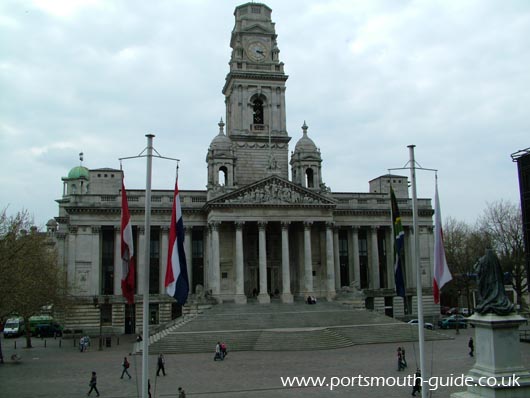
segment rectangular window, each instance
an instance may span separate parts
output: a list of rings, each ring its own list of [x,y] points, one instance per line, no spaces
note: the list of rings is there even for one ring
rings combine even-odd
[[[112,304],[108,304],[104,303],[106,304],[100,304],[100,317],[101,325],[104,326],[111,326],[112,324]]]
[[[102,227],[101,231],[101,284],[100,293],[104,295],[112,295],[114,292],[114,242],[114,227]]]
[[[161,229],[158,227],[151,227],[150,246],[150,257],[149,280],[149,294],[158,294],[160,290],[159,287],[160,263],[160,233]]]
[[[157,304],[149,304],[149,324],[151,325],[155,325],[159,324],[159,305]]]

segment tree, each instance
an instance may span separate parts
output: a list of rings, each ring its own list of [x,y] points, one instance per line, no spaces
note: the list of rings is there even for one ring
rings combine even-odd
[[[481,233],[476,227],[472,227],[464,222],[449,218],[447,218],[444,228],[444,244],[447,262],[453,277],[450,287],[455,295],[460,292],[465,294],[468,309],[472,308],[471,294],[475,285],[475,280],[473,266],[491,245],[488,235]]]
[[[503,270],[510,273],[512,278],[513,288],[517,295],[517,303],[520,309],[524,307],[523,294],[528,291],[527,272],[525,265],[525,257],[522,218],[520,208],[516,205],[510,202],[501,200],[488,204],[478,222],[479,227],[482,232],[487,235],[492,244],[492,247],[498,255]]]
[[[25,318],[26,326],[26,347],[31,349],[31,337],[29,325],[29,318],[34,315],[39,314],[44,306],[52,306],[56,309],[65,307],[67,300],[66,278],[57,263],[54,247],[45,233],[40,232],[32,224],[27,211],[18,212],[15,216],[8,217],[5,208],[0,215],[0,289],[2,296],[0,303],[0,317],[6,317],[11,314],[17,314]]]

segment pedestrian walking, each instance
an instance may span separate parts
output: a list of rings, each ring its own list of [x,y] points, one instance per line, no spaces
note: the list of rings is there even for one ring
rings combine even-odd
[[[129,374],[128,369],[130,367],[130,363],[128,362],[127,357],[124,357],[122,364],[123,370],[120,378],[123,379],[125,373],[131,380],[131,375]]]
[[[421,384],[422,382],[421,377],[421,373],[420,369],[417,369],[416,373],[415,373],[413,390],[411,395],[414,396],[416,395],[416,392],[421,392]]]
[[[99,392],[97,388],[97,378],[96,373],[97,372],[93,371],[92,372],[91,378],[89,383],[90,389],[87,394],[87,396],[90,396],[91,392],[94,391],[96,392],[98,398],[100,396]]]
[[[220,342],[217,342],[215,349],[214,361],[219,360],[223,360],[224,358],[222,354],[221,347],[221,346]]]
[[[148,398],[152,398],[151,392],[151,388],[150,379],[148,379]]]
[[[474,355],[474,342],[472,337],[471,336],[468,343],[469,351],[469,356],[473,357]]]
[[[406,359],[406,352],[404,347],[401,347],[402,360],[403,366],[405,369],[408,365]]]
[[[397,357],[398,371],[400,371],[404,370],[405,366],[404,365],[402,351],[401,347],[398,347],[397,352]]]
[[[179,386],[178,389],[178,398],[186,398],[186,396],[185,392],[182,387]]]
[[[163,354],[161,352],[158,357],[157,364],[157,368],[156,377],[157,375],[158,377],[161,370],[164,376],[166,375],[165,370],[165,359]]]

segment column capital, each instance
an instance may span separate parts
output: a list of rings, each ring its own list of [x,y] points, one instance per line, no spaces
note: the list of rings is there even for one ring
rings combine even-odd
[[[101,226],[99,225],[95,225],[97,226],[91,226],[91,230],[93,234],[99,233],[101,230]]]
[[[143,235],[144,233],[145,235],[145,227],[146,226],[142,225],[137,227],[138,233]]]
[[[78,230],[78,226],[69,225],[68,228],[68,232],[71,234],[77,234]]]
[[[354,232],[358,232],[360,228],[358,225],[352,225],[351,228]]]
[[[267,225],[267,222],[265,221],[258,221],[258,229],[265,229]]]
[[[245,223],[244,221],[234,221],[234,226],[235,224],[236,229],[242,229]]]
[[[185,225],[184,228],[185,233],[191,233],[193,229],[193,226],[191,225]]]
[[[211,221],[208,223],[208,227],[213,231],[218,229],[221,223],[220,221]]]
[[[170,229],[170,227],[166,225],[162,226],[160,228],[163,233],[168,233]]]
[[[331,221],[327,221],[325,224],[327,229],[333,229],[335,227],[335,223]]]
[[[121,225],[117,225],[119,226],[114,226],[114,232],[117,233],[121,232]]]
[[[281,221],[281,226],[282,230],[285,230],[289,228],[290,222],[288,221]]]
[[[312,226],[313,222],[311,221],[304,221],[303,224],[305,229],[310,229]]]

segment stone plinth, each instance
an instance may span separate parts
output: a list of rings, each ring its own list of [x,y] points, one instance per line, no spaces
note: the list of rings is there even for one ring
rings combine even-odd
[[[498,316],[493,314],[481,315],[475,314],[469,318],[469,322],[475,326],[475,350],[476,360],[475,364],[467,376],[473,380],[473,386],[468,386],[467,391],[452,394],[451,398],[474,398],[478,397],[497,398],[525,398],[530,397],[530,372],[523,367],[520,351],[519,326],[527,320],[516,314],[505,316]],[[496,385],[496,387],[478,384],[487,382]],[[519,385],[510,385],[514,379]]]

